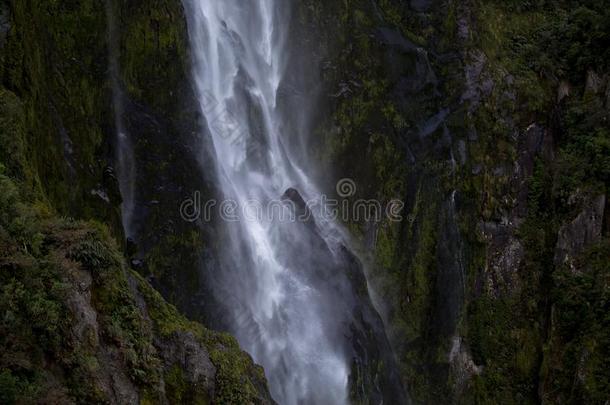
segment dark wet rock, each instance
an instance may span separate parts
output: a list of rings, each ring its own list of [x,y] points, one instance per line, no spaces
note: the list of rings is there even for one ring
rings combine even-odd
[[[471,33],[471,7],[468,6],[470,5],[465,3],[458,7],[457,26],[457,30],[458,38],[464,45],[469,38]]]
[[[310,227],[315,228],[315,220],[311,211],[297,189],[290,188],[282,195],[281,199],[284,201],[289,201],[292,205],[291,207],[294,211],[294,219],[298,222],[306,224]]]
[[[449,113],[449,109],[443,109],[426,121],[419,127],[419,134],[420,138],[424,138],[435,132],[444,121]]]
[[[454,390],[460,395],[466,390],[469,382],[474,376],[479,375],[484,371],[484,367],[475,364],[475,363],[464,339],[459,336],[454,336],[451,342],[451,349],[449,353],[449,361],[454,377]]]
[[[587,73],[586,85],[585,86],[586,91],[595,94],[600,93],[603,89],[606,83],[605,78],[599,75],[593,70],[589,70]]]
[[[469,61],[464,68],[466,81],[465,85],[466,89],[461,98],[463,102],[468,102],[469,113],[473,113],[479,105],[482,97],[483,97],[493,88],[493,84],[488,83],[488,80],[482,78],[482,76],[487,59],[483,52],[477,51],[472,51],[468,56]]]
[[[288,200],[294,203],[298,214],[307,214],[309,210],[306,203],[300,194],[297,189],[292,188],[288,188],[280,199],[284,200]]]
[[[137,245],[136,241],[133,238],[129,237],[126,239],[125,248],[125,252],[128,258],[134,255],[137,251]]]
[[[341,267],[338,271],[343,271],[348,277],[352,292],[357,297],[351,310],[351,319],[348,349],[351,354],[350,397],[352,401],[357,402],[408,404],[410,400],[405,392],[399,373],[395,357],[386,335],[383,322],[370,300],[367,282],[362,265],[358,258],[345,247],[341,245],[339,252]]]
[[[554,261],[557,266],[568,266],[570,269],[575,270],[574,259],[588,247],[601,240],[603,225],[604,211],[606,203],[606,195],[601,195],[590,200],[576,218],[569,223],[563,226],[559,231]]]
[[[424,12],[426,11],[432,6],[433,0],[410,0],[410,6],[415,10],[419,12]]]
[[[478,135],[477,131],[475,127],[470,127],[468,130],[468,140],[472,142],[474,142],[478,140]]]
[[[320,234],[313,219],[304,225],[300,221],[279,223],[284,250],[278,260],[300,277],[307,278],[307,283],[322,292],[319,297],[329,297],[325,307],[327,311],[336,311],[335,318],[347,323],[348,336],[337,337],[351,362],[350,385],[350,399],[355,402],[404,404],[408,402],[393,354],[385,333],[385,328],[369,297],[368,286],[361,260],[345,246],[333,244],[332,240],[328,241]],[[281,199],[292,201],[297,214],[302,215],[312,214],[297,189],[291,188],[284,193]],[[316,253],[313,255],[302,255],[303,251]]]
[[[457,154],[458,160],[460,165],[464,165],[467,161],[467,149],[466,144],[464,140],[459,140],[457,143]]]
[[[112,166],[107,166],[103,172],[103,177],[102,184],[108,195],[113,204],[121,204],[122,200],[119,183],[114,169]]]
[[[384,44],[388,46],[394,47],[405,53],[413,52],[417,52],[420,48],[412,42],[408,40],[398,31],[394,29],[385,27],[377,29],[377,34],[380,41]]]
[[[139,259],[132,259],[130,262],[131,268],[136,271],[141,272],[145,270],[146,266],[144,261]]]
[[[407,39],[398,31],[385,27],[376,30],[376,37],[385,47],[385,67],[388,71],[389,78],[396,83],[394,92],[398,98],[404,98],[410,94],[415,94],[421,91],[428,86],[435,88],[438,82],[437,76],[432,68],[427,51]]]
[[[529,194],[529,180],[533,174],[536,160],[539,157],[548,162],[554,158],[554,141],[551,132],[546,128],[534,122],[525,131],[519,138],[518,145],[518,159],[515,164],[512,175],[511,181],[515,190],[516,204],[512,213],[512,222],[519,223],[527,216],[527,206]]]
[[[438,266],[435,289],[436,293],[432,328],[440,335],[448,337],[454,334],[466,293],[466,282],[464,252],[462,237],[457,224],[456,197],[456,191],[453,191],[442,205],[440,234],[436,251],[436,259]]]
[[[0,51],[3,48],[6,40],[6,37],[11,27],[8,4],[5,2],[0,3]]]

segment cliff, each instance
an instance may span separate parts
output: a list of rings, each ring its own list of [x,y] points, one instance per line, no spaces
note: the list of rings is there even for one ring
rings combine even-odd
[[[186,137],[196,137],[197,118],[193,112],[182,4],[174,1],[85,2],[3,1],[0,5],[0,209],[0,348],[0,402],[5,403],[272,403],[262,371],[229,335],[213,332],[183,317],[152,288],[149,282],[131,269],[130,255],[151,256],[150,265],[170,296],[180,301],[173,279],[192,278],[197,271],[199,250],[192,248],[184,255],[179,242],[183,232],[191,241],[198,236],[184,221],[176,221],[176,228],[167,228],[171,220],[167,201],[177,205],[173,215],[179,216],[181,185],[200,171],[195,156],[185,154]],[[133,142],[138,175],[135,201],[141,216],[134,220],[141,240],[125,244],[120,206],[123,199],[115,165],[120,124]],[[158,184],[172,184],[172,189],[157,191]],[[182,292],[194,284],[181,282]]]
[[[303,0],[296,6],[291,38],[296,43],[288,80],[303,76],[319,99],[305,158],[319,163],[319,181],[331,195],[339,178],[352,178],[358,189],[349,201],[377,199],[384,205],[395,198],[405,202],[401,221],[346,221],[365,260],[369,285],[384,321],[404,385],[414,403],[607,403],[610,393],[610,324],[608,298],[610,275],[609,201],[610,17],[606,2],[541,1]],[[200,266],[213,265],[215,223],[204,227],[180,219],[180,203],[199,189],[206,197],[215,195],[200,117],[190,81],[190,63],[182,5],[176,0],[81,1],[1,0],[0,11],[0,402],[270,403],[263,373],[229,336],[210,331],[179,314],[215,326],[214,305]],[[134,175],[129,196],[116,158],[121,149],[120,132],[129,142]],[[354,403],[369,403],[374,379],[362,381],[353,373],[350,390]],[[120,203],[131,197],[135,215],[128,221],[132,240],[126,241]],[[361,374],[372,376],[384,363],[372,361]]]
[[[188,321],[141,277],[129,269],[106,227],[98,223],[61,219],[39,200],[24,201],[18,190],[19,184],[0,173],[1,209],[0,309],[3,315],[0,325],[0,344],[3,349],[0,361],[0,399],[5,403],[273,403],[268,394],[263,369],[254,365],[249,356],[241,351],[232,337],[207,330],[199,324]]]
[[[606,403],[608,396],[607,352],[610,346],[607,311],[609,253],[607,192],[609,183],[608,78],[608,9],[597,3],[546,2],[364,1],[304,2],[300,16],[322,44],[324,103],[329,110],[312,137],[313,157],[327,162],[319,179],[332,191],[338,179],[351,178],[359,190],[348,201],[377,199],[383,205],[395,198],[405,202],[401,221],[347,221],[361,243],[363,255],[369,254],[369,279],[399,361],[404,382],[415,403]]]

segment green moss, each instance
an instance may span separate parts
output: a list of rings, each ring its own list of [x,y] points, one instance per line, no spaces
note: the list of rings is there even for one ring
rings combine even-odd
[[[0,155],[0,300],[0,346],[6,351],[0,362],[0,394],[6,403],[31,402],[48,398],[97,403],[104,400],[105,395],[97,384],[97,373],[107,365],[96,348],[98,344],[111,347],[131,381],[142,390],[143,401],[158,402],[160,378],[167,378],[168,394],[177,401],[192,403],[209,403],[205,389],[185,381],[179,370],[162,371],[162,362],[156,353],[153,337],[172,339],[176,332],[192,332],[208,350],[217,369],[216,386],[221,403],[246,403],[259,398],[266,385],[264,374],[230,337],[208,331],[200,325],[185,319],[138,275],[129,271],[108,228],[97,222],[81,222],[57,218],[44,202],[39,200],[40,194],[28,193],[26,199],[19,187],[27,171],[17,180],[6,175],[5,163],[18,167],[19,153]],[[71,306],[73,292],[76,287],[71,277],[76,268],[84,268],[92,277],[91,300],[99,327],[98,335],[85,334],[83,340],[75,340],[71,326],[78,322]],[[0,121],[6,124],[13,111],[3,107]],[[144,300],[146,312],[136,302],[140,294]],[[54,384],[45,383],[51,376]]]
[[[13,93],[0,87],[0,162],[4,162],[6,166],[7,174],[14,176],[24,177],[25,167],[27,163],[25,156],[24,122],[23,107],[19,98]]]
[[[189,66],[186,55],[187,49],[186,41],[187,37],[186,26],[181,3],[164,0],[152,0],[147,2],[123,4],[119,8],[119,19],[129,19],[129,24],[124,24],[120,33],[121,51],[120,64],[124,81],[129,95],[136,100],[143,101],[154,110],[167,113],[174,111],[175,105],[182,101],[175,98],[180,95],[181,81],[188,76]]]
[[[18,393],[20,392],[19,385],[19,380],[15,377],[12,374],[9,370],[3,370],[0,373],[0,402],[7,404],[14,404]]]
[[[4,314],[0,324],[0,346],[7,350],[0,362],[0,390],[7,403],[48,398],[60,387],[42,384],[47,373],[54,374],[56,370],[47,368],[46,363],[51,362],[63,372],[55,377],[66,398],[86,402],[100,402],[106,397],[97,385],[96,375],[107,360],[99,357],[96,341],[112,347],[132,382],[145,394],[143,398],[158,398],[161,378],[166,378],[167,394],[174,403],[209,403],[204,387],[199,387],[185,381],[181,371],[175,367],[162,373],[162,363],[154,347],[153,338],[172,339],[177,332],[192,332],[209,352],[216,369],[215,402],[241,404],[257,400],[265,386],[264,374],[240,348],[232,337],[208,331],[198,324],[185,319],[138,275],[129,271],[106,227],[94,222],[86,223],[41,217],[24,202],[10,179],[0,174],[0,191],[6,204],[0,204],[0,249],[3,253],[0,264],[0,312]],[[86,269],[92,276],[91,303],[96,311],[99,335],[74,341],[71,325],[78,322],[69,304],[71,292],[75,287],[68,275],[74,271],[74,265]],[[140,293],[144,300],[146,313],[136,302]],[[38,236],[42,235],[41,242],[33,242]],[[130,278],[135,280],[135,291]]]
[[[146,256],[147,269],[157,280],[163,280],[164,286],[164,291],[171,291],[166,298],[177,305],[197,293],[199,286],[198,272],[196,270],[200,261],[199,255],[204,246],[202,238],[201,231],[197,229],[192,229],[180,234],[174,233],[165,235]],[[195,269],[186,269],[177,273],[176,268],[181,263],[190,263]]]
[[[575,272],[565,269],[558,270],[553,276],[554,284],[551,295],[554,303],[554,315],[552,319],[551,334],[545,355],[545,366],[543,375],[545,383],[543,396],[547,401],[601,404],[608,399],[610,377],[606,365],[610,349],[610,318],[607,311],[608,289],[610,282],[610,267],[607,259],[610,254],[610,241],[606,239],[592,247],[579,258],[578,265],[579,271]]]
[[[198,336],[203,337],[203,329],[195,326],[195,323],[191,323],[179,314],[175,307],[167,304],[159,293],[155,290],[138,274],[134,274],[138,282],[138,289],[146,302],[148,313],[154,323],[156,330],[163,336],[170,337],[177,331],[194,329]]]
[[[62,214],[82,218],[99,218],[115,224],[114,230],[119,236],[118,202],[109,205],[90,192],[102,183],[106,149],[104,141],[108,139],[112,126],[109,86],[107,86],[107,56],[105,11],[102,3],[89,0],[81,2],[54,2],[32,0],[27,2],[9,1],[10,28],[3,48],[0,68],[4,86],[19,97],[10,102],[13,118],[9,119],[11,127],[4,128],[14,136],[14,141],[5,144],[12,152],[24,154],[27,158],[19,166],[28,182],[25,186],[30,188]],[[6,102],[8,92],[2,90],[3,108],[8,108]]]
[[[417,248],[413,257],[413,262],[407,276],[407,285],[406,289],[409,299],[406,313],[403,315],[405,324],[409,325],[410,332],[406,335],[409,340],[421,336],[426,327],[429,307],[432,292],[435,268],[435,255],[437,228],[437,223],[435,219],[435,210],[433,206],[425,206],[421,193],[414,209],[414,215],[418,222],[412,240],[417,241]]]
[[[206,405],[210,403],[205,392],[199,392],[196,386],[194,387],[185,380],[184,374],[181,368],[177,366],[175,366],[165,373],[164,381],[165,381],[166,392],[168,401],[173,404],[181,404]]]
[[[234,404],[240,404],[247,403],[257,397],[257,392],[251,380],[246,377],[248,370],[253,367],[252,360],[240,351],[236,341],[228,335],[220,336],[216,339],[216,347],[210,351],[210,356],[212,361],[217,368],[217,377],[216,375],[217,390],[216,395],[219,403]],[[259,380],[264,378],[262,369],[258,367],[257,372]]]
[[[138,288],[145,299],[149,315],[152,319],[159,334],[163,336],[170,337],[178,331],[191,332],[208,348],[211,360],[216,368],[215,389],[215,402],[226,404],[239,404],[258,401],[260,394],[260,388],[264,386],[266,380],[262,368],[256,366],[248,355],[241,351],[235,339],[227,334],[212,332],[203,328],[200,324],[186,320],[174,307],[165,303],[159,293],[150,287],[139,275],[134,275],[138,280]]]

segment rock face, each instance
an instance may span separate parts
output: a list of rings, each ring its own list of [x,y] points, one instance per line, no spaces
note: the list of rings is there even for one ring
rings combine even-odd
[[[559,231],[554,261],[557,266],[567,266],[572,269],[575,270],[574,260],[587,248],[601,241],[604,216],[604,212],[606,205],[606,199],[605,195],[601,195],[586,203],[584,208],[573,221],[563,226]]]
[[[323,6],[313,0],[303,2],[302,17],[325,45],[321,75],[327,96],[321,103],[328,113],[320,118],[312,148],[327,163],[320,180],[331,190],[338,179],[351,178],[358,186],[356,198],[405,202],[402,222],[348,223],[372,253],[367,273],[369,285],[385,309],[384,319],[406,389],[416,403],[508,403],[558,401],[604,402],[609,392],[591,381],[597,372],[609,376],[600,365],[608,346],[608,333],[593,329],[607,323],[602,313],[571,317],[578,310],[604,307],[604,295],[597,287],[585,292],[580,287],[595,284],[607,289],[608,215],[603,195],[608,195],[608,102],[607,55],[599,41],[585,32],[608,16],[605,10],[597,6],[549,11],[539,7],[515,9],[500,2],[481,3],[450,1],[326,2]],[[579,46],[573,58],[564,58],[567,44],[557,26],[571,27],[570,46],[580,42],[581,33],[591,39],[588,46]],[[539,31],[530,30],[524,22],[540,17]],[[587,339],[573,333],[578,329],[592,331]],[[601,38],[607,38],[607,30],[593,30]],[[557,38],[550,47],[542,38]]]
[[[185,380],[189,383],[204,386],[209,390],[213,390],[214,382],[214,378],[216,374],[216,369],[210,359],[209,354],[192,332],[178,332],[168,341],[158,340],[155,345],[160,348],[160,353],[164,363],[170,366],[174,365],[179,367],[185,375]]]
[[[290,207],[294,210],[295,217],[297,221],[302,222],[306,224],[311,227],[315,227],[315,221],[309,208],[298,191],[294,188],[290,188],[284,192],[281,198],[282,201],[289,201],[294,206]]]
[[[474,362],[470,353],[464,343],[462,338],[458,337],[453,337],[452,346],[449,355],[449,362],[451,365],[452,371],[456,378],[455,384],[456,390],[463,395],[468,388],[468,381],[484,372],[484,366],[477,366]]]
[[[116,404],[151,402],[164,404],[183,403],[245,403],[272,404],[263,372],[246,353],[241,352],[232,338],[206,330],[200,325],[187,321],[137,274],[130,271],[113,242],[101,226],[41,217],[34,213],[26,219],[20,211],[11,222],[4,215],[9,207],[3,206],[3,234],[1,239],[0,274],[2,296],[0,307],[4,317],[0,324],[2,355],[0,359],[0,397],[3,403],[25,402],[62,403],[102,402]],[[40,250],[19,246],[16,241],[21,237],[32,238],[15,227],[16,221],[24,221],[35,230],[44,248]],[[2,192],[6,192],[7,180],[3,177]]]
[[[187,313],[200,319],[200,300],[193,299],[204,286],[199,277],[201,250],[206,238],[197,223],[184,222],[180,216],[180,204],[197,190],[207,199],[211,194],[211,186],[198,174],[209,169],[205,153],[205,141],[199,138],[200,117],[191,84],[186,24],[181,3],[173,0],[124,2],[110,0],[102,2],[89,1],[65,4],[35,1],[28,5],[19,1],[3,1],[0,11],[0,61],[4,87],[18,95],[25,111],[22,126],[30,152],[27,165],[43,174],[37,180],[58,213],[72,217],[99,220],[110,225],[116,239],[123,239],[121,208],[123,198],[118,191],[121,176],[117,153],[119,146],[119,131],[132,142],[135,176],[132,180],[134,210],[133,227],[135,243],[128,254],[142,263],[141,274],[150,278],[163,295]]]

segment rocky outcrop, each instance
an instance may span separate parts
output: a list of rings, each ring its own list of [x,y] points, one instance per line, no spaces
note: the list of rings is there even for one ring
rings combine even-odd
[[[471,355],[462,338],[457,336],[452,339],[452,345],[449,354],[449,360],[455,380],[454,381],[454,388],[460,396],[465,394],[468,388],[468,383],[476,376],[480,375],[484,370],[483,366],[476,365]]]
[[[209,353],[197,338],[193,332],[176,332],[169,340],[159,339],[155,340],[155,345],[158,349],[166,369],[170,369],[177,366],[184,374],[184,378],[188,383],[198,385],[202,387],[207,391],[213,392],[216,369],[210,359]]]
[[[40,217],[34,213],[25,220],[18,211],[15,220],[7,221],[3,215],[0,263],[0,309],[4,319],[0,323],[2,355],[0,359],[0,396],[4,403],[24,402],[65,403],[102,402],[115,404],[152,403],[245,403],[272,404],[263,372],[237,345],[232,338],[206,330],[200,325],[187,321],[137,274],[130,270],[102,226]],[[32,249],[32,238],[14,226],[19,221],[24,221],[35,230],[43,249]],[[26,237],[25,246],[17,245],[17,240]],[[2,193],[6,192],[6,178],[2,178]],[[2,210],[12,209],[3,205]]]
[[[574,260],[585,251],[585,249],[599,242],[602,237],[602,231],[604,223],[604,212],[606,205],[606,199],[605,194],[592,199],[584,204],[584,209],[578,214],[576,218],[569,223],[564,225],[559,231],[555,253],[554,261],[556,266],[568,266],[570,269],[575,270]]]

